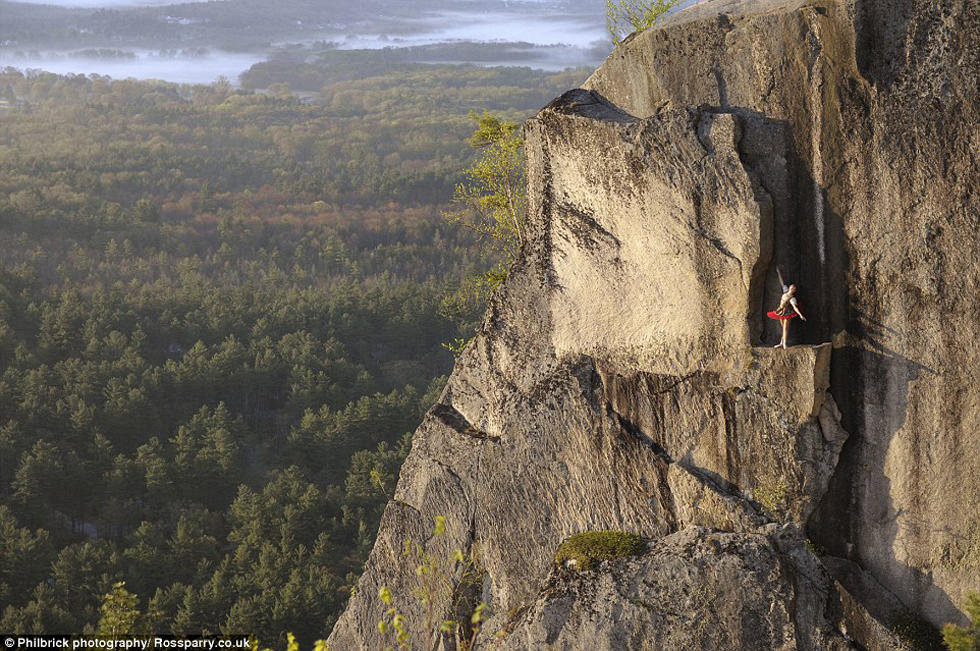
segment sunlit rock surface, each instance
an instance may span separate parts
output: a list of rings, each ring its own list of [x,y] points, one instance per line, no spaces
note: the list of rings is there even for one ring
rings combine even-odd
[[[644,556],[605,562],[600,570],[587,573],[556,569],[537,598],[514,616],[501,648],[515,651],[529,649],[593,649],[600,651],[672,649],[678,651],[710,649],[819,649],[833,651],[858,648],[835,627],[833,609],[826,608],[835,593],[832,581],[818,561],[801,550],[800,541],[772,526],[771,530],[754,534],[714,532],[702,529],[687,529],[656,541]]]
[[[426,611],[444,619],[464,619],[479,600],[490,605],[481,641],[496,636],[512,648],[634,648],[625,642],[659,625],[664,644],[691,634],[691,615],[666,617],[671,590],[708,585],[712,563],[752,589],[712,584],[747,613],[766,613],[764,630],[751,632],[721,612],[709,614],[728,637],[702,638],[720,648],[850,648],[897,648],[884,620],[905,608],[936,622],[962,621],[962,597],[980,586],[980,386],[974,381],[980,350],[974,341],[972,290],[980,284],[979,117],[980,9],[972,2],[714,1],[700,3],[620,45],[586,85],[555,100],[527,125],[531,240],[492,302],[483,330],[461,356],[445,392],[418,431],[363,577],[329,641],[333,649],[378,649],[392,641],[377,630],[385,610],[377,591],[388,586],[418,648],[427,648]],[[653,541],[649,555],[558,580],[552,573],[555,548],[570,534],[597,529],[631,530]],[[459,550],[477,552],[487,576],[477,590],[441,590],[424,609],[414,595],[416,567],[401,554],[405,539],[420,543],[440,558]],[[779,331],[763,315],[778,301],[777,267],[798,286],[807,324],[794,323],[790,350],[772,350]],[[769,522],[794,522],[825,556],[821,562],[800,539],[778,546]],[[677,570],[685,578],[676,586],[639,584]],[[652,607],[604,608],[642,593]],[[586,636],[587,618],[599,619],[602,640]],[[431,537],[434,517],[446,517],[446,535]],[[706,552],[710,540],[732,543]]]

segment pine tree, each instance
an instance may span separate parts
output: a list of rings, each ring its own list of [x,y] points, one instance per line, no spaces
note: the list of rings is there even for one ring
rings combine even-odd
[[[100,611],[101,615],[97,627],[97,634],[102,636],[117,637],[128,635],[148,634],[144,627],[145,619],[138,606],[139,598],[125,589],[125,582],[118,582],[113,585],[112,591],[104,596]]]

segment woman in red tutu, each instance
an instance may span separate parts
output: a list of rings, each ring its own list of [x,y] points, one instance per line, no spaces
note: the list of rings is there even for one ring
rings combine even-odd
[[[783,290],[778,307],[774,310],[767,313],[768,317],[774,320],[780,321],[782,326],[782,338],[780,343],[773,347],[787,349],[788,328],[790,321],[798,316],[804,321],[807,320],[800,310],[795,295],[797,289],[794,283],[787,287],[783,282],[780,273],[780,280]]]

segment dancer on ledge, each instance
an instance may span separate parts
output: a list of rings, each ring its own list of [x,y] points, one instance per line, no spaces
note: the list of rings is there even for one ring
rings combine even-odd
[[[787,286],[783,280],[781,274],[777,267],[777,272],[783,292],[778,307],[774,310],[767,313],[768,317],[774,320],[780,321],[782,326],[782,335],[781,342],[773,347],[787,349],[787,344],[789,322],[798,316],[804,321],[807,320],[800,310],[795,295],[797,289],[795,283]]]

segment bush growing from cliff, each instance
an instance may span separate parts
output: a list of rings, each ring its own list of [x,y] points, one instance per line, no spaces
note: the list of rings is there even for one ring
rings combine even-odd
[[[454,208],[444,214],[450,222],[462,224],[486,238],[490,238],[509,263],[526,240],[525,223],[527,205],[525,165],[521,124],[501,120],[485,110],[481,116],[471,111],[470,118],[477,121],[477,128],[467,143],[480,151],[475,163],[464,171],[464,181],[456,186],[452,203]]]
[[[619,44],[629,33],[645,30],[656,24],[658,20],[678,4],[680,0],[606,0],[606,19],[607,27],[614,45]]]
[[[483,587],[485,573],[474,550],[457,549],[447,555],[432,553],[424,546],[411,540],[404,540],[402,554],[414,567],[415,580],[409,591],[422,615],[422,621],[410,621],[395,604],[396,598],[404,603],[405,595],[395,595],[386,585],[380,588],[378,598],[385,607],[384,616],[378,623],[378,629],[382,636],[392,636],[395,644],[386,648],[411,649],[412,630],[416,630],[416,636],[426,640],[426,648],[434,648],[442,637],[451,638],[459,651],[472,651],[486,617],[487,604],[475,601]],[[444,516],[436,516],[430,542],[445,535],[446,525]],[[466,614],[464,619],[439,621],[441,610],[447,604],[454,615]]]
[[[556,553],[555,560],[559,565],[573,560],[577,569],[588,569],[598,562],[611,559],[642,554],[647,550],[646,542],[640,537],[634,534],[620,531],[593,531],[573,535],[560,545]]]
[[[300,651],[300,646],[293,633],[287,631],[286,635],[287,641],[286,651]],[[330,651],[330,648],[326,644],[325,640],[319,639],[314,642],[312,649],[314,651]],[[259,642],[253,638],[249,641],[251,641],[250,651],[260,651]],[[267,647],[260,650],[262,651],[274,651]]]
[[[474,164],[463,172],[464,181],[456,186],[451,209],[442,214],[450,223],[463,225],[477,233],[498,260],[497,265],[490,270],[464,280],[456,291],[446,296],[440,308],[440,315],[459,324],[459,330],[468,333],[475,331],[484,311],[487,298],[506,277],[507,270],[527,238],[525,223],[527,210],[526,165],[520,123],[505,121],[485,110],[481,116],[472,111],[469,117],[477,122],[477,127],[466,143],[480,151]],[[469,340],[461,337],[444,346],[458,356]]]
[[[946,624],[942,630],[943,639],[950,651],[980,651],[980,594],[973,592],[966,597],[965,609],[970,617],[971,623],[970,627],[962,627],[952,624]]]
[[[774,519],[780,519],[780,513],[786,509],[788,504],[788,488],[785,479],[781,477],[769,476],[762,479],[754,490],[754,496],[766,511],[768,515]]]

